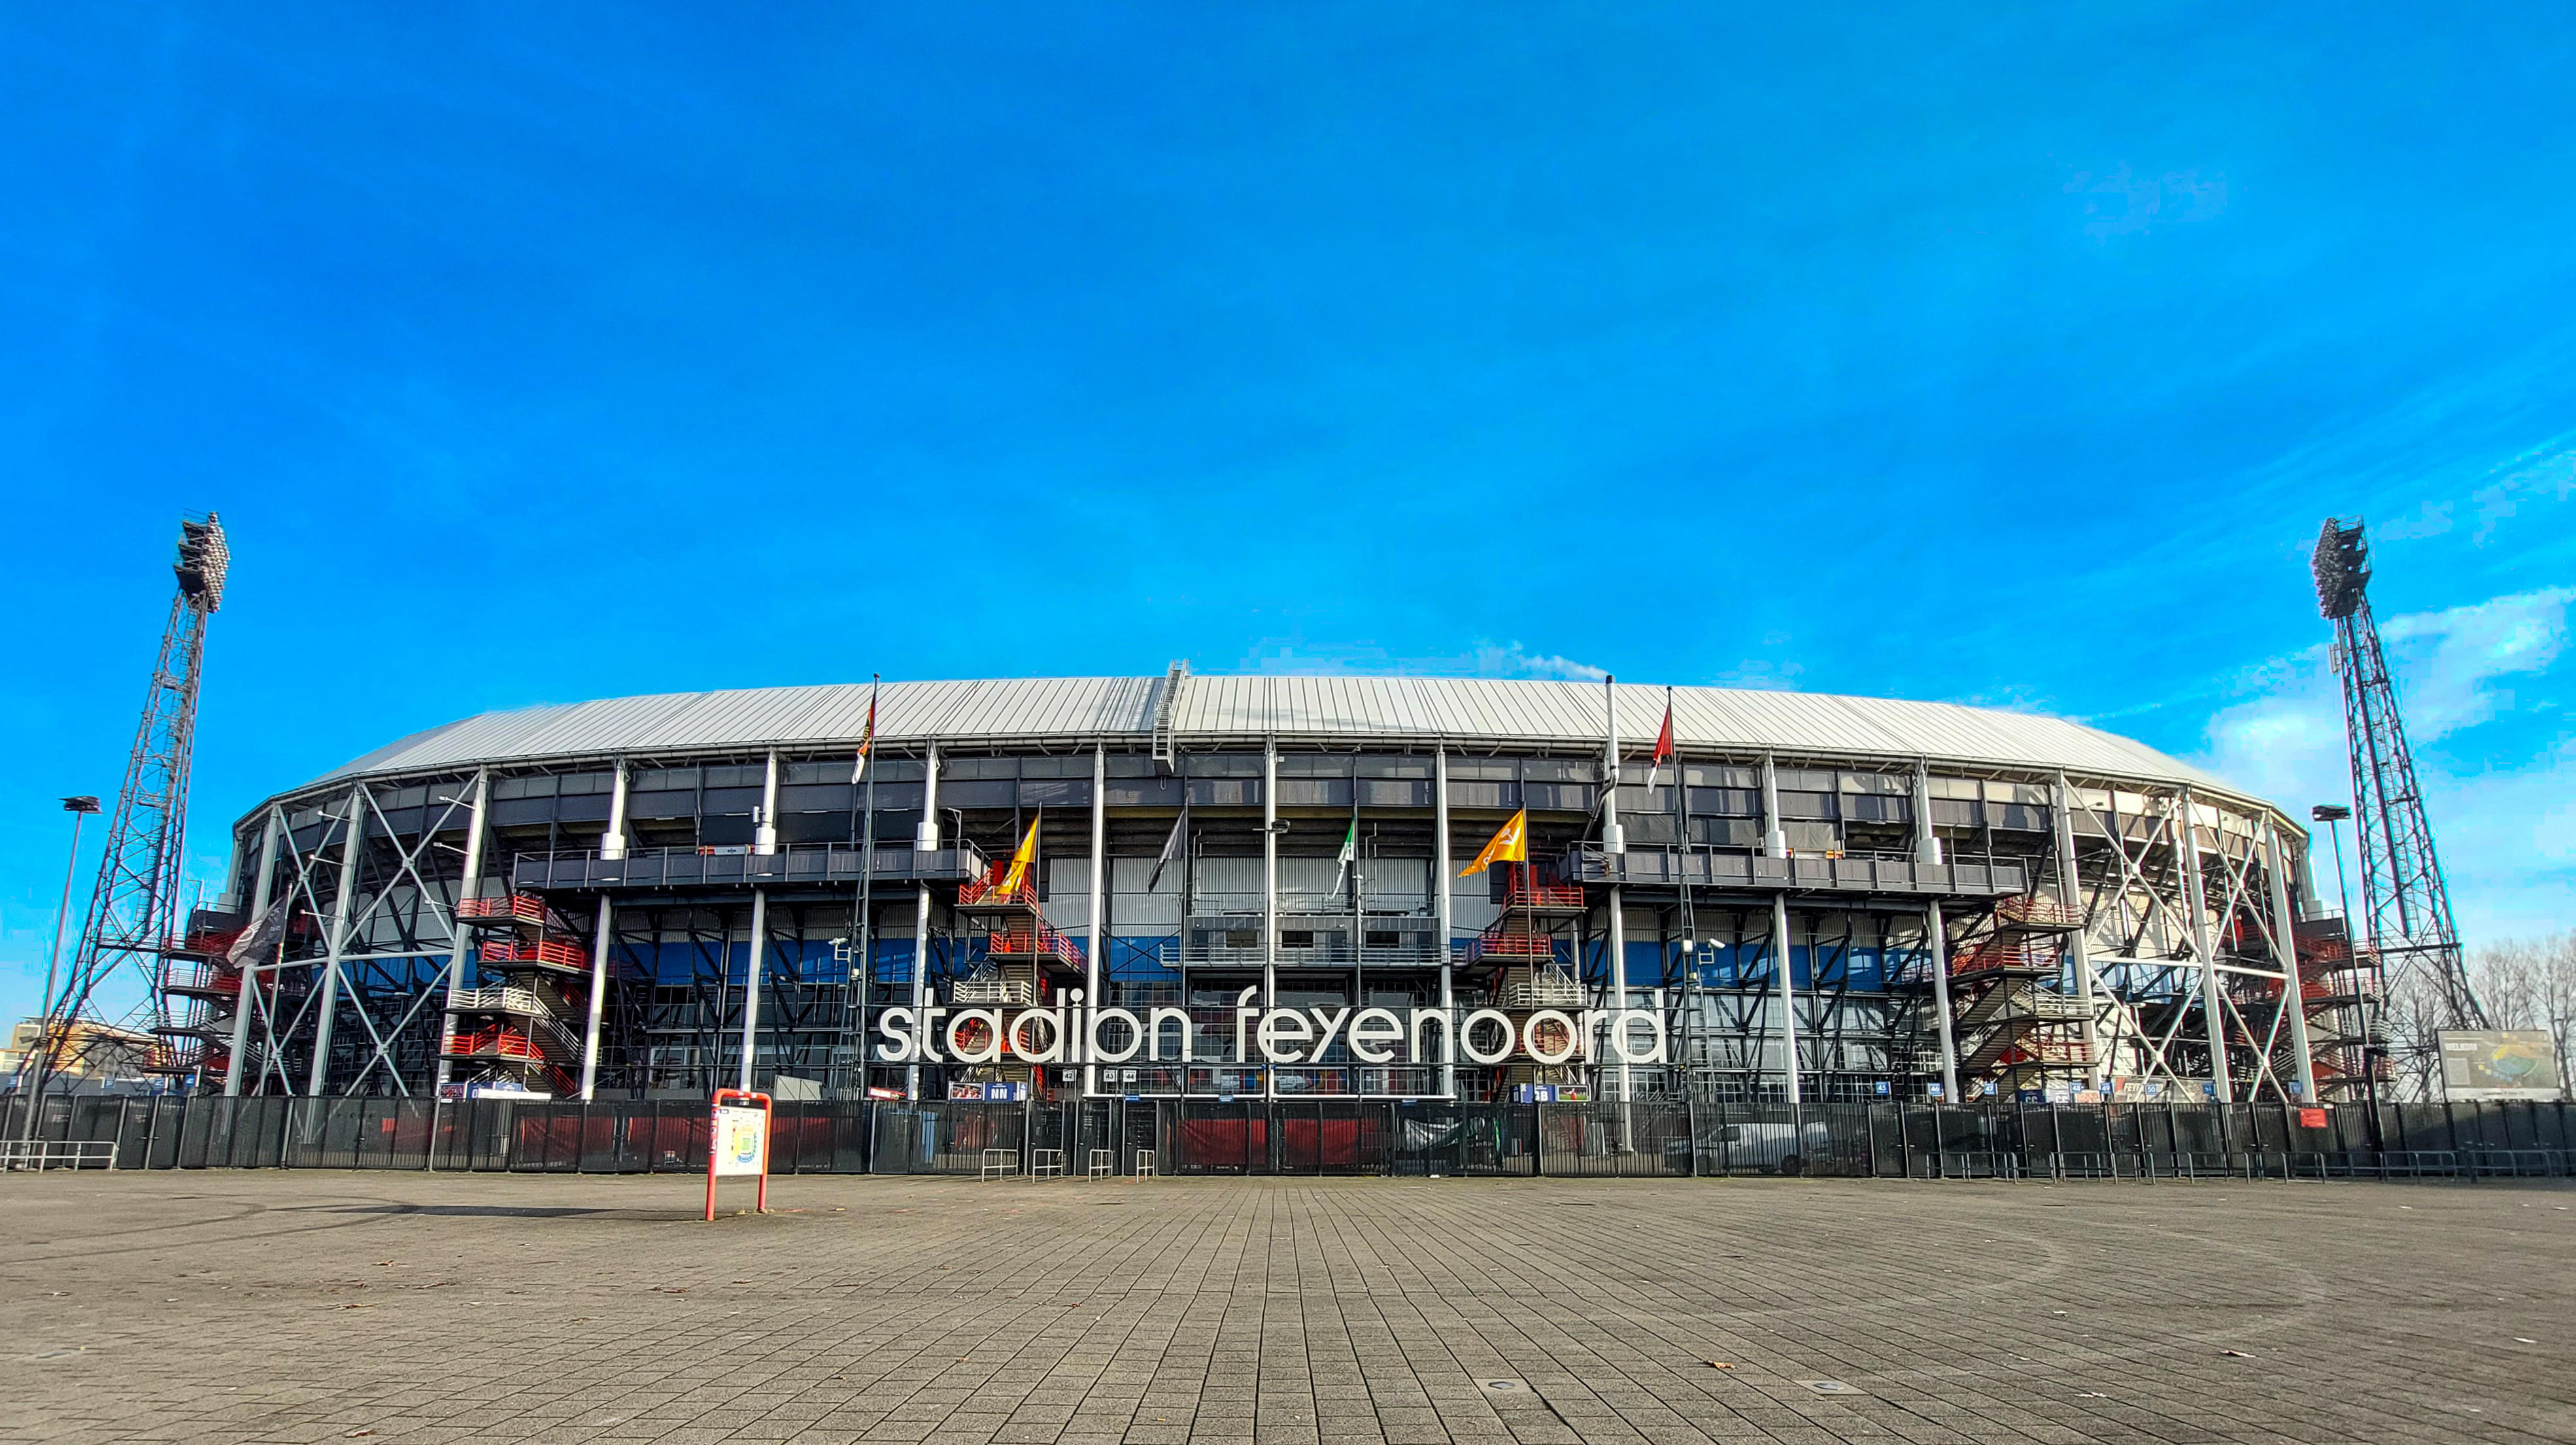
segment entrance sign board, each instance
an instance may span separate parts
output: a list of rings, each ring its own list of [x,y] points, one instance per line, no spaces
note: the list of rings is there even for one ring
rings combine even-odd
[[[711,1114],[705,1220],[715,1219],[716,1180],[721,1177],[754,1176],[758,1181],[756,1212],[766,1212],[766,1183],[772,1099],[766,1094],[726,1089],[715,1093]]]

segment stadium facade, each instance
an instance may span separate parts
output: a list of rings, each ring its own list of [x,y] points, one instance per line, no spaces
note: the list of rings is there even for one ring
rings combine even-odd
[[[790,1098],[1653,1098],[1677,1093],[1734,1101],[2007,1098],[2328,1101],[2368,1073],[2366,1001],[2336,920],[2307,887],[2307,834],[2279,808],[2140,744],[2063,720],[1967,707],[1807,694],[1546,681],[1193,675],[1179,665],[1160,677],[929,682],[639,697],[483,715],[402,739],[263,803],[236,824],[231,879],[168,965],[178,1071],[201,1093],[698,1099],[743,1084]]]

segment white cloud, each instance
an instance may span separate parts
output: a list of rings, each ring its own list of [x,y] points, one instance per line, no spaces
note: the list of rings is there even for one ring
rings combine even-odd
[[[1463,654],[1403,658],[1373,644],[1315,644],[1273,640],[1262,643],[1243,659],[1246,671],[1291,675],[1400,675],[1556,678],[1598,682],[1610,676],[1606,669],[1560,655],[1531,653],[1517,640],[1504,645],[1480,640]]]
[[[2550,588],[2435,612],[2395,616],[2381,625],[2439,848],[2464,936],[2473,942],[2563,928],[2572,923],[2569,888],[2576,871],[2576,740],[2560,738],[2521,763],[2453,775],[2425,746],[2508,715],[2550,712],[2553,702],[2520,703],[2512,682],[2548,672],[2566,651],[2568,613],[2576,588]],[[2323,645],[2254,668],[2245,683],[2255,696],[2212,715],[2199,761],[2218,775],[2300,813],[2312,802],[2350,800],[2340,686]]]
[[[1490,644],[1478,646],[1473,656],[1475,675],[1510,677],[1549,677],[1582,681],[1603,681],[1612,675],[1606,669],[1558,655],[1535,655],[1528,652],[1516,640],[1507,647],[1496,647]]]

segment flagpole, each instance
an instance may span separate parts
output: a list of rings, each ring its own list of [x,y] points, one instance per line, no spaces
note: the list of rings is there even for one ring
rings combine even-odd
[[[868,1014],[873,968],[872,939],[872,898],[876,772],[864,772],[861,862],[858,898],[859,926],[856,931],[859,947],[856,989],[859,1034],[857,1048],[859,1097],[867,1097],[869,1074],[867,1058],[870,1027]],[[861,748],[862,767],[872,747],[877,718],[881,675],[872,674],[870,705]]]

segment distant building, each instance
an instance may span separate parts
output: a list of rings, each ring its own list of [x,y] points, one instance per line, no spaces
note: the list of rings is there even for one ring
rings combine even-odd
[[[96,1085],[142,1078],[154,1057],[155,1039],[151,1033],[92,1022],[71,1025],[56,1042],[50,1073],[58,1080],[68,1078]],[[0,1050],[0,1087],[12,1087],[41,1041],[42,1020],[22,1018],[12,1029],[6,1050]]]

